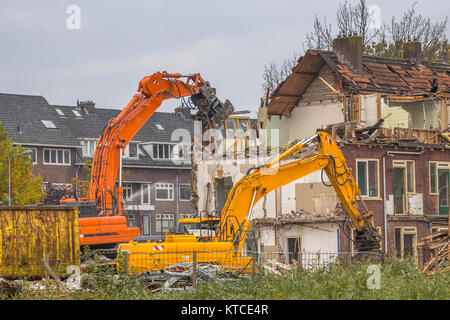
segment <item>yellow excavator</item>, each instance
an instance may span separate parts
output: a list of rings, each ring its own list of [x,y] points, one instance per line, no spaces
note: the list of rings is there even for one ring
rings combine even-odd
[[[250,226],[252,213],[255,204],[263,197],[272,191],[316,171],[323,170],[326,174],[332,186],[335,190],[347,213],[352,225],[356,229],[355,246],[358,253],[379,252],[380,244],[380,238],[374,225],[373,218],[374,213],[368,210],[361,196],[361,192],[336,142],[327,132],[319,131],[315,135],[298,143],[268,163],[251,169],[232,187],[220,217],[220,221],[216,235],[211,241],[202,241],[194,235],[168,235],[163,243],[136,243],[132,242],[119,245],[119,256],[125,255],[128,271],[138,273],[151,270],[159,270],[181,262],[191,262],[195,251],[196,262],[217,264],[230,271],[238,270],[242,272],[251,268],[252,258],[241,255],[243,247]],[[281,161],[315,140],[318,144],[318,153],[285,163]]]

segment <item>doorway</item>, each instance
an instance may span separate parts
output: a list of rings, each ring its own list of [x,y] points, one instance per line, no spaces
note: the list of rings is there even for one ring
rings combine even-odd
[[[288,263],[290,264],[294,263],[294,260],[299,262],[299,256],[301,245],[300,238],[287,238],[288,250]]]
[[[446,215],[450,214],[449,213],[449,181],[450,173],[449,175],[450,170],[448,169],[438,169],[438,175],[439,197],[439,214]]]
[[[404,167],[393,167],[393,179],[394,201],[394,214],[405,214],[407,210],[406,195],[406,176],[405,171],[406,171]]]

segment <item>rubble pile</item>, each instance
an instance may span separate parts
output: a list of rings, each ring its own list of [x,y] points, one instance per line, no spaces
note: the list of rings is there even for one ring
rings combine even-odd
[[[423,271],[427,272],[431,272],[439,270],[446,270],[450,271],[449,256],[450,258],[450,238],[448,229],[443,229],[442,231],[422,238],[423,242],[418,244],[416,246],[432,251],[432,258],[424,264]]]

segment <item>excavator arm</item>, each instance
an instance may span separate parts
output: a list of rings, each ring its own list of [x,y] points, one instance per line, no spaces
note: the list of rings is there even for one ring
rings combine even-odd
[[[379,238],[374,227],[373,218],[373,213],[364,208],[364,210],[358,205],[362,202],[361,193],[351,172],[347,166],[345,159],[334,140],[327,132],[319,132],[314,136],[297,144],[267,164],[250,170],[231,189],[226,203],[222,211],[219,232],[219,241],[232,241],[238,253],[242,249],[249,226],[253,207],[260,199],[272,191],[318,170],[323,170],[327,175],[346,211],[358,235],[354,241],[358,252],[379,250]],[[318,154],[286,163],[280,165],[280,161],[302,148],[316,137],[318,141]]]
[[[80,233],[80,245],[105,246],[133,240],[140,232],[139,228],[127,228],[127,220],[122,210],[123,191],[121,177],[122,158],[123,152],[131,140],[166,99],[180,98],[190,107],[197,110],[195,118],[201,121],[203,127],[219,127],[222,123],[234,110],[232,105],[227,99],[223,104],[215,95],[215,89],[210,87],[209,83],[203,80],[200,74],[186,75],[157,72],[150,76],[145,77],[139,82],[138,91],[127,105],[116,118],[110,120],[104,128],[98,140],[93,160],[91,179],[89,188],[86,198],[61,200],[62,205],[78,206],[80,213],[79,225]],[[189,101],[184,101],[184,97],[189,97]],[[119,175],[118,185],[115,184]]]
[[[191,97],[194,105],[198,107],[197,118],[201,118],[204,123],[219,125],[234,109],[227,99],[223,105],[215,95],[215,90],[198,74],[184,76],[180,74],[170,74],[166,72],[158,72],[150,76],[144,77],[139,83],[138,92],[117,117],[109,121],[98,140],[93,160],[92,175],[87,200],[96,201],[98,207],[101,214],[110,215],[114,210],[118,215],[122,214],[122,189],[119,172],[119,184],[117,188],[117,199],[113,196],[118,173],[121,167],[121,161],[123,152],[131,140],[166,99],[176,98]],[[185,81],[179,80],[184,77]]]

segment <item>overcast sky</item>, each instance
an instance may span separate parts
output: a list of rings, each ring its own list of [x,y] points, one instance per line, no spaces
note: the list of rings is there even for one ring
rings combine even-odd
[[[122,109],[136,92],[138,82],[142,77],[162,70],[181,73],[199,73],[217,89],[217,95],[222,99],[229,98],[237,110],[251,109],[255,117],[262,91],[262,76],[265,65],[273,61],[278,63],[295,51],[303,53],[302,44],[306,33],[311,31],[314,14],[327,17],[333,23],[339,1],[330,0],[300,1],[276,0],[177,1],[111,1],[58,1],[42,0],[38,1],[2,0],[0,4],[0,92],[7,93],[42,95],[52,104],[75,105],[77,100],[94,100],[97,107]],[[442,21],[450,10],[449,0],[419,0],[416,8],[423,16]],[[388,21],[393,16],[401,16],[414,1],[368,0],[368,5],[377,5],[380,9],[382,21]],[[65,12],[70,5],[77,5],[80,9],[80,29],[68,29],[67,20],[73,16]],[[174,103],[163,104],[159,111],[173,111]]]

